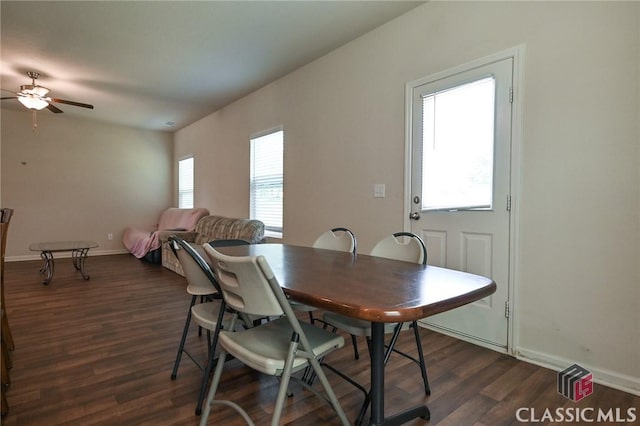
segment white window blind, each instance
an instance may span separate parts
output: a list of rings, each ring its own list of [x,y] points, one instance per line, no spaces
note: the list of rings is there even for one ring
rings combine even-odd
[[[178,186],[178,207],[183,208],[194,208],[194,157],[190,157],[179,161]]]
[[[283,131],[281,130],[266,135],[250,139],[251,151],[250,180],[250,218],[262,221],[265,225],[266,230],[273,236],[282,236],[283,218]]]
[[[491,208],[493,195],[493,181],[495,89],[495,77],[488,77],[433,93],[424,94],[422,101],[423,119],[422,210],[485,209]]]

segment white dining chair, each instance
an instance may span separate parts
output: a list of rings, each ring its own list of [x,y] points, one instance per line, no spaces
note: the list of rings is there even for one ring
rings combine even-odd
[[[347,228],[341,227],[336,227],[323,233],[317,238],[313,244],[313,248],[319,248],[339,251],[350,252],[355,255],[357,250],[357,241],[353,232]]]
[[[391,334],[391,338],[386,348],[385,357],[385,365],[393,351],[415,362],[420,368],[425,394],[430,395],[430,388],[427,375],[420,335],[417,321],[406,323],[384,323],[384,334]],[[427,259],[427,253],[426,246],[420,237],[410,232],[397,232],[379,241],[371,251],[371,256],[381,257],[426,265]],[[370,322],[349,317],[332,312],[325,312],[322,320],[327,324],[332,326],[334,331],[338,329],[345,331],[354,336],[365,336],[369,345],[371,334],[371,326]],[[415,358],[410,355],[395,348],[400,331],[413,330],[419,358]],[[360,423],[369,403],[369,395],[367,394],[356,424]]]
[[[312,247],[316,248],[340,251],[349,252],[355,255],[357,243],[355,235],[348,228],[338,227],[327,231],[320,235],[315,241]],[[294,301],[290,301],[292,308],[297,311],[308,312],[309,320],[313,325],[317,320],[312,313],[317,310],[317,308],[301,303]],[[357,343],[354,336],[352,336],[352,340],[357,360]]]
[[[305,322],[299,322],[289,302],[264,256],[245,256],[235,257],[225,255],[205,245],[205,252],[214,271],[226,303],[239,313],[277,318],[254,327],[234,332],[221,331],[219,335],[220,353],[199,426],[205,426],[211,413],[211,404],[222,404],[230,406],[240,413],[248,424],[254,424],[244,409],[230,400],[215,400],[227,355],[262,373],[278,377],[280,384],[271,421],[272,426],[278,425],[287,395],[289,382],[293,380],[323,398],[334,409],[343,425],[350,425],[318,360],[344,345],[344,339],[338,335]],[[302,370],[310,365],[324,390],[324,396],[292,374]]]

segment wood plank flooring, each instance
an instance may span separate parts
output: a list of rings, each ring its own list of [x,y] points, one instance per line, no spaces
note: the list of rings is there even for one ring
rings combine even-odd
[[[12,354],[11,385],[6,392],[10,408],[8,415],[2,418],[2,425],[197,425],[199,419],[194,413],[201,373],[189,359],[184,357],[176,380],[169,379],[190,299],[185,290],[185,279],[159,266],[142,262],[129,255],[91,256],[85,265],[91,280],[83,281],[68,259],[58,259],[52,283],[45,287],[38,272],[40,261],[6,263],[6,307],[16,346]],[[540,420],[546,409],[571,408],[621,409],[624,415],[632,407],[640,420],[640,398],[596,384],[593,394],[576,404],[556,392],[556,372],[516,360],[511,357],[436,333],[421,329],[432,395],[424,397],[418,367],[399,356],[393,356],[386,370],[386,412],[391,413],[426,401],[431,411],[431,421],[413,420],[412,425],[520,425],[515,412],[524,406]],[[269,424],[278,382],[232,362],[227,365],[221,385],[221,398],[233,400],[245,408],[258,426]],[[324,403],[307,391],[294,387],[281,423],[301,426],[337,424],[335,415]],[[359,361],[354,360],[348,343],[343,350],[330,354],[329,363],[363,383],[368,383],[369,366],[365,356]],[[334,374],[326,372],[348,417],[355,420],[362,400],[361,394]],[[215,406],[208,424],[242,425],[244,421],[230,409]],[[205,357],[206,343],[193,327],[186,345],[201,358]],[[412,333],[403,333],[398,345],[408,352],[416,354]],[[360,350],[366,351],[365,342],[360,341]]]

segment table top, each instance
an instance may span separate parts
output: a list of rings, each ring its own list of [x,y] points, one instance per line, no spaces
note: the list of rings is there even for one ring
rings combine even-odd
[[[47,242],[33,243],[28,247],[32,251],[46,251],[50,252],[63,251],[77,250],[82,249],[88,249],[98,247],[98,244],[92,241],[60,241],[56,242]]]
[[[400,322],[417,320],[473,302],[494,293],[496,289],[496,283],[490,278],[453,270],[359,254],[355,255],[337,251],[279,244],[258,244],[246,246],[220,247],[215,249],[227,255],[261,255],[265,257],[286,294],[293,300],[356,318],[374,322]]]

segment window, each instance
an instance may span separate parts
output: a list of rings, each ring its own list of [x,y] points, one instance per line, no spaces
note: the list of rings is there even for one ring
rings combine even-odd
[[[265,225],[266,235],[276,237],[282,237],[283,223],[283,142],[284,135],[282,129],[274,132],[250,139],[250,154],[251,158],[250,171],[250,218],[262,221]]]
[[[194,208],[194,157],[190,157],[179,161],[178,184],[178,208]]]
[[[422,97],[422,105],[423,119],[422,123],[423,141],[422,172],[422,210],[459,209],[491,209],[493,192],[494,105],[495,77],[488,77],[433,93],[425,93]]]

